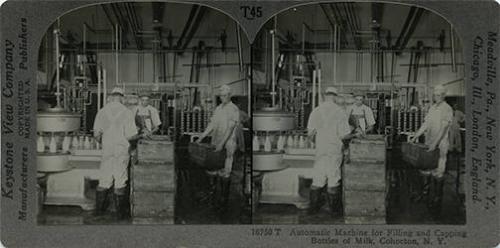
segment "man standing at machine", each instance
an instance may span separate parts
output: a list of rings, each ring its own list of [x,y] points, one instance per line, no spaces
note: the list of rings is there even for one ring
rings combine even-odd
[[[116,207],[117,219],[121,220],[127,217],[128,204],[126,196],[126,185],[128,178],[127,168],[129,163],[129,151],[130,141],[138,138],[134,117],[133,113],[126,106],[122,104],[124,93],[122,89],[117,87],[113,89],[109,98],[110,101],[101,109],[97,113],[94,123],[94,135],[96,139],[102,141],[102,157],[99,178],[99,182],[96,194],[96,206],[95,215],[99,216],[104,214],[108,205],[107,198],[108,192],[114,185],[114,199]]]
[[[310,206],[309,213],[312,214],[318,212],[322,205],[321,191],[324,186],[328,184],[328,202],[333,215],[342,215],[342,202],[340,182],[341,178],[341,167],[343,155],[342,146],[343,148],[343,139],[349,138],[351,131],[345,111],[336,103],[337,89],[333,87],[328,87],[325,92],[325,101],[313,110],[309,117],[308,124],[308,133],[309,139],[316,138],[316,153],[313,172],[312,170],[312,184],[310,194]]]
[[[162,123],[160,119],[158,110],[154,107],[150,105],[150,101],[149,96],[144,94],[140,96],[140,100],[139,105],[135,108],[134,112],[135,116],[135,122],[137,126],[139,133],[148,136],[158,131],[161,124]]]
[[[439,85],[434,88],[434,94],[433,94],[435,103],[431,106],[425,118],[425,121],[414,136],[410,138],[409,142],[416,142],[421,135],[425,133],[425,143],[428,148],[428,152],[433,152],[437,147],[439,150],[439,158],[437,168],[432,170],[420,171],[424,178],[424,185],[423,194],[427,194],[430,176],[432,180],[432,187],[433,196],[429,204],[430,208],[436,213],[440,212],[443,189],[443,177],[446,167],[447,155],[449,147],[449,128],[453,119],[453,110],[445,101],[446,91],[443,86]]]
[[[355,103],[352,105],[350,114],[351,118],[357,122],[357,126],[356,128],[360,130],[364,133],[369,133],[373,130],[373,126],[374,126],[376,122],[375,121],[373,112],[371,108],[367,106],[363,103],[364,97],[365,96],[361,94],[357,94],[356,96],[355,94]]]
[[[227,207],[230,187],[230,177],[233,165],[234,154],[237,149],[237,136],[240,119],[240,112],[238,108],[231,100],[231,90],[229,86],[224,85],[220,87],[219,95],[221,102],[216,108],[209,124],[206,129],[196,142],[201,142],[206,136],[211,135],[211,142],[215,147],[216,152],[222,151],[224,148],[226,151],[226,156],[224,168],[215,172],[207,172],[211,177],[210,182],[213,186],[216,182],[214,176],[218,176],[221,180],[221,193],[222,195],[221,204],[223,208]]]

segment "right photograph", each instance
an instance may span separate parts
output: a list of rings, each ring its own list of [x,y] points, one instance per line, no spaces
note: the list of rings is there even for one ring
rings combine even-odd
[[[252,224],[466,224],[464,195],[465,153],[465,97],[464,70],[462,46],[454,27],[437,13],[416,6],[384,3],[327,3],[303,5],[288,9],[271,18],[262,28],[252,46],[252,105],[253,153]]]

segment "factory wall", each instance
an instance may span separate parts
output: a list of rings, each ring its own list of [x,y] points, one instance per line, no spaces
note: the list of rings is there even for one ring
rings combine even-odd
[[[140,89],[153,90],[153,82],[155,82],[154,73],[158,82],[173,82],[172,78],[173,74],[173,54],[168,54],[166,63],[168,80],[161,78],[161,73],[158,63],[155,74],[153,65],[153,53],[143,53],[140,55],[137,53],[129,53],[123,52],[119,54],[119,83],[145,83]],[[210,64],[214,64],[215,66],[210,67],[210,73],[207,66],[201,66],[200,72],[199,83],[204,84],[210,84],[212,89],[224,84],[230,83],[235,95],[246,95],[248,90],[246,81],[235,82],[245,77],[244,73],[240,75],[238,63],[238,52],[229,51],[227,52],[215,52],[210,54]],[[179,83],[189,83],[190,79],[192,59],[192,53],[187,52],[177,56],[177,62],[175,80]],[[107,72],[106,78],[108,83],[108,90],[116,86],[116,76],[115,53],[99,53],[97,62],[101,63]],[[201,65],[207,64],[206,57],[202,57]],[[138,72],[142,66],[142,77]],[[140,61],[144,64],[140,67],[139,65]]]

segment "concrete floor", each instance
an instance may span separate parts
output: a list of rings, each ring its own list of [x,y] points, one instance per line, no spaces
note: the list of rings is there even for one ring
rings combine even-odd
[[[315,224],[343,224],[343,218],[334,218],[330,216],[326,205],[316,215],[308,215],[305,210],[300,210],[291,205],[269,204],[260,204],[255,213],[251,213],[249,200],[242,192],[242,167],[245,162],[242,156],[235,164],[230,195],[229,206],[226,212],[220,214],[207,197],[207,191],[208,180],[204,172],[189,165],[185,168],[181,168],[182,173],[178,173],[178,185],[176,197],[176,224]],[[438,217],[432,216],[428,210],[424,202],[412,202],[409,196],[410,185],[407,181],[409,173],[407,173],[408,165],[401,161],[399,157],[389,158],[388,169],[391,186],[388,195],[387,224],[465,224],[465,211],[463,201],[463,195],[457,194],[455,185],[456,175],[456,161],[453,157],[448,160],[448,170],[445,176],[445,181],[442,212]],[[97,221],[92,218],[92,211],[83,211],[80,207],[66,206],[44,206],[38,217],[39,224],[46,225],[121,224],[131,224],[131,221],[116,222],[112,217],[114,209],[111,205],[107,219]],[[88,183],[87,197],[94,198],[96,181]]]
[[[177,163],[183,165],[178,167],[177,176],[177,185],[175,213],[175,224],[248,224],[251,220],[251,216],[250,201],[242,192],[243,167],[244,163],[248,163],[248,157],[239,156],[235,161],[231,178],[232,182],[227,210],[222,213],[208,198],[208,179],[205,172],[188,163]],[[50,206],[44,205],[38,217],[38,223],[42,225],[98,225],[131,224],[131,220],[117,222],[114,218],[114,207],[112,203],[105,218],[97,220],[93,217],[93,211],[85,211],[76,206]],[[88,198],[95,199],[95,190],[97,185],[97,181],[90,181],[87,186],[86,194]],[[178,158],[181,161],[189,161],[182,152]]]
[[[456,158],[450,156],[448,162],[447,166],[449,170],[446,173],[443,194],[442,210],[439,216],[432,215],[428,209],[425,202],[413,202],[410,198],[410,184],[408,180],[412,174],[408,170],[410,167],[398,157],[395,156],[388,159],[388,163],[389,183],[391,186],[388,193],[386,220],[387,224],[465,224],[465,208],[462,200],[464,195],[457,194],[456,187]],[[344,219],[341,217],[331,217],[327,204],[325,204],[318,214],[308,215],[306,210],[301,210],[292,205],[272,204],[259,204],[256,211],[252,214],[252,222],[255,224],[344,224]]]

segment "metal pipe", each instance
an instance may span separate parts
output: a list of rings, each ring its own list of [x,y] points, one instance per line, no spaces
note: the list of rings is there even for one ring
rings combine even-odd
[[[247,88],[248,86],[247,94],[247,98],[248,102],[247,107],[247,114],[249,114],[250,116],[252,106],[250,105],[253,105],[249,103],[253,102],[251,100],[252,93],[251,95],[252,87],[252,70],[249,65],[249,67],[247,67]],[[250,56],[252,56],[251,54]]]
[[[316,77],[317,71],[315,70],[313,70],[312,83],[312,103],[311,103],[313,110],[316,106],[316,93],[317,95],[316,88]]]
[[[100,110],[101,108],[101,89],[102,85],[101,72],[101,68],[99,67],[97,67],[97,100],[97,110]]]
[[[452,68],[452,72],[456,72],[457,70],[456,64],[455,49],[455,40],[454,31],[452,26],[450,23],[450,33],[451,51]]]
[[[301,45],[302,49],[302,54],[306,53],[305,52],[305,32],[306,24],[304,23],[302,23],[302,41]]]
[[[102,71],[103,83],[102,81],[103,85],[103,106],[106,105],[107,101],[107,82],[106,73],[106,69],[103,69]]]
[[[335,43],[334,48],[335,46],[333,53],[334,53],[333,60],[333,81],[336,82],[337,74],[337,61],[339,42],[339,34],[338,25],[334,25],[334,37]]]
[[[323,102],[322,93],[321,95],[322,89],[322,87],[321,82],[322,84],[321,75],[321,64],[318,65],[319,68],[317,70],[317,76],[316,74],[318,81],[318,91],[317,89],[318,95],[318,99],[321,104]],[[318,104],[319,106],[319,103]]]
[[[118,81],[119,74],[118,71],[119,70],[118,53],[118,38],[119,40],[118,33],[118,24],[115,24],[115,85],[118,86],[119,79]]]
[[[242,73],[243,71],[243,59],[242,48],[242,44],[241,31],[239,25],[238,27],[238,23],[235,23],[236,25],[237,42],[238,54],[239,68],[239,72]]]
[[[56,91],[55,96],[56,94],[56,99],[57,107],[61,107],[60,94],[61,96],[60,89],[60,81],[59,54],[60,53],[59,48],[59,27],[60,21],[59,19],[57,20],[58,24],[58,28],[54,29],[53,33],[54,33],[55,50],[56,78]]]
[[[277,16],[275,16],[274,19],[274,24],[273,29],[271,33],[272,47],[271,68],[272,66],[272,76],[271,80],[272,86],[271,94],[272,98],[272,106],[273,108],[276,104],[276,73],[275,66],[276,60],[275,62],[276,52],[276,44],[275,44],[277,25]]]

